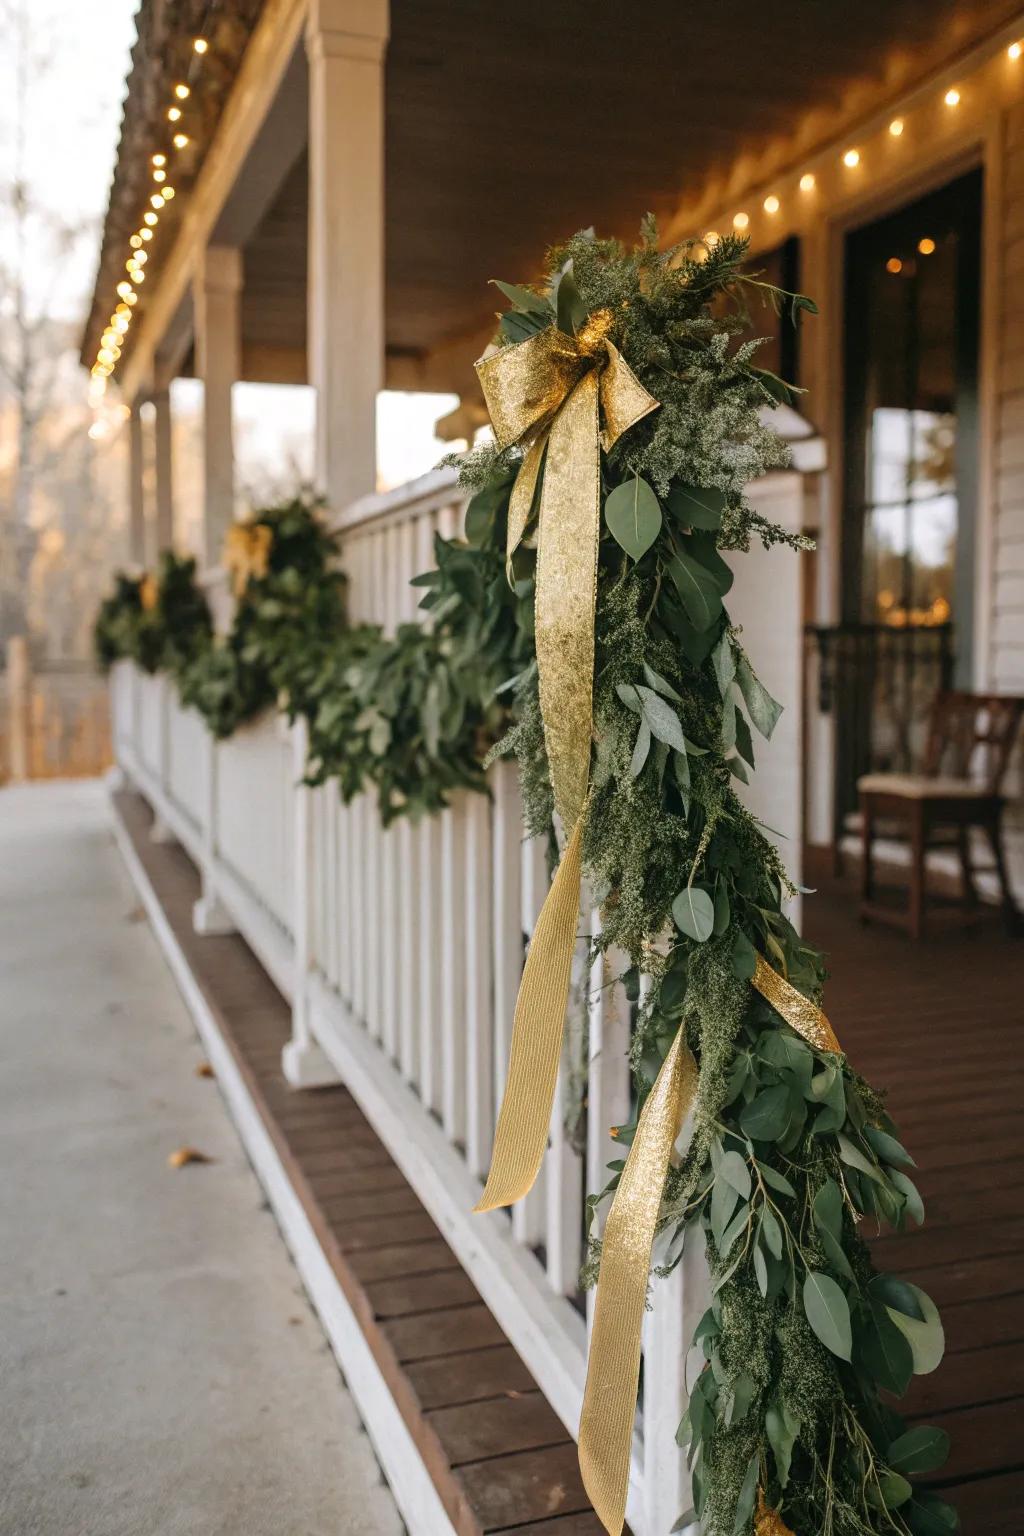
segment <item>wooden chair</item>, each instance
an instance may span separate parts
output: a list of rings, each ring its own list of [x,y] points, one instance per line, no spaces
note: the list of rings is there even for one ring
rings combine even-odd
[[[1017,931],[1018,915],[1009,883],[1002,841],[1003,783],[1024,710],[1024,698],[950,691],[939,694],[932,710],[923,770],[920,774],[872,773],[857,780],[863,825],[861,917],[905,925],[914,939],[919,939],[923,930],[927,852],[930,846],[952,845],[958,848],[965,905],[976,908],[978,899],[971,858],[970,830],[980,827],[991,846],[1001,892],[1003,914],[1009,931]],[[881,822],[895,822],[910,842],[909,904],[905,911],[883,907],[874,901],[873,842]]]

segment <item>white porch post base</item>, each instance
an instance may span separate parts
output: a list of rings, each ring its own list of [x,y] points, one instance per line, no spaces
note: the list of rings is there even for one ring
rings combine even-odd
[[[177,839],[172,829],[161,814],[157,813],[151,825],[149,835],[152,842],[156,844],[165,845],[175,843]]]
[[[104,776],[104,781],[109,793],[114,794],[122,792],[129,787],[129,781],[124,769],[117,763],[108,768]]]
[[[293,1039],[286,1042],[282,1052],[282,1072],[289,1085],[296,1089],[310,1089],[337,1085],[341,1082],[341,1078],[319,1045],[311,1039]]]
[[[237,925],[215,891],[204,890],[202,896],[194,903],[192,917],[194,930],[200,937],[229,935],[237,932]]]

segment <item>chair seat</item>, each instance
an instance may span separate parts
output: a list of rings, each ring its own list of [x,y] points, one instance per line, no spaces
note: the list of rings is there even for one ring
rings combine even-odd
[[[857,786],[860,793],[881,793],[913,800],[950,799],[991,799],[991,792],[987,788],[962,779],[935,777],[916,774],[882,773],[872,773],[858,779]]]

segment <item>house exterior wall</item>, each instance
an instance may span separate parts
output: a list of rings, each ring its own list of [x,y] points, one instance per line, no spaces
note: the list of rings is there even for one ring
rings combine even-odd
[[[991,685],[999,692],[1024,693],[1024,101],[1004,113],[1001,125],[1001,184],[998,202],[999,235],[995,377],[995,400],[993,416],[992,615],[988,664]]]

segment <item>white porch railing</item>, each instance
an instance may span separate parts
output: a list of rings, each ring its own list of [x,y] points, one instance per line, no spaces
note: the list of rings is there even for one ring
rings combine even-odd
[[[303,1059],[326,1061],[345,1080],[569,1431],[577,1433],[585,1376],[588,1310],[577,1295],[585,1192],[604,1186],[607,1162],[617,1154],[608,1128],[629,1118],[629,1009],[610,961],[585,974],[589,916],[583,920],[574,994],[576,1014],[542,1173],[528,1199],[510,1213],[471,1214],[488,1164],[524,951],[548,884],[544,849],[524,840],[515,770],[502,763],[490,774],[491,797],[462,793],[440,816],[383,830],[370,794],[344,807],[333,784],[312,791],[299,783],[304,753],[302,730],[271,716],[215,744],[194,712],[181,708],[171,684],[121,663],[112,676],[114,739],[120,764],[202,869],[204,894],[200,918],[207,930],[235,924],[292,1003],[295,1031],[287,1066],[293,1080],[301,1076]],[[683,1351],[707,1299],[702,1255],[690,1251],[670,1280],[656,1284],[646,1328],[645,1364],[627,1519],[639,1536],[665,1536],[690,1501],[683,1460],[673,1438],[684,1408]],[[366,499],[340,515],[352,617],[393,625],[416,617],[417,592],[408,579],[431,565],[433,534],[457,532],[463,512],[451,473],[437,472],[397,492]],[[581,1145],[566,1127],[583,1125]]]

